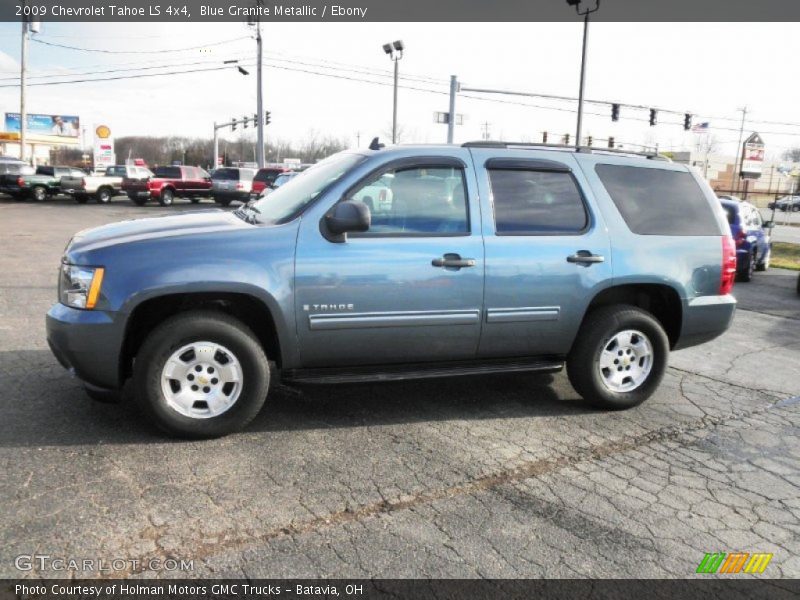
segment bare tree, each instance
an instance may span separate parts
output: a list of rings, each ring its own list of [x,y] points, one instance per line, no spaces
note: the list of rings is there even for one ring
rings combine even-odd
[[[800,162],[800,147],[794,147],[785,151],[782,156],[783,159],[793,162]]]

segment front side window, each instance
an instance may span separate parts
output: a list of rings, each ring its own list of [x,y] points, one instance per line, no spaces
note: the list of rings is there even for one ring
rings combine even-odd
[[[496,235],[552,235],[556,234],[573,235],[584,231],[588,225],[588,216],[581,195],[571,174],[567,172],[514,169],[489,169],[489,173],[494,209]]]
[[[178,167],[157,167],[154,172],[155,177],[159,178],[174,179],[181,179],[181,169]]]
[[[362,236],[379,235],[461,235],[469,232],[469,221],[463,169],[451,167],[432,167],[425,166],[389,170],[371,178],[348,195],[347,199],[364,202],[371,209],[371,228]]]

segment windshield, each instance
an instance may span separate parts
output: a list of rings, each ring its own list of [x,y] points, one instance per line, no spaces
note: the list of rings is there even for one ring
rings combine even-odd
[[[266,196],[254,203],[256,218],[260,223],[273,224],[278,224],[288,221],[313,201],[331,184],[337,180],[353,167],[365,159],[363,155],[344,153],[340,153],[332,156],[299,173],[283,185]]]

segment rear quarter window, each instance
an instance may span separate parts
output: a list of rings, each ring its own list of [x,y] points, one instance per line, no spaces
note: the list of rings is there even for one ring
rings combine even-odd
[[[631,231],[637,234],[646,235],[701,236],[710,235],[721,235],[720,227],[708,200],[692,175],[684,171],[605,164],[595,166],[596,173]]]
[[[157,167],[154,172],[155,177],[159,178],[176,179],[181,179],[181,169],[178,167]]]

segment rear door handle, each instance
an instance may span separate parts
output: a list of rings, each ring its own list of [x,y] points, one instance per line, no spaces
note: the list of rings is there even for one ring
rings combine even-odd
[[[599,263],[603,263],[605,260],[604,256],[592,254],[591,252],[585,250],[581,250],[572,255],[567,256],[567,262],[585,265],[589,265]]]
[[[476,263],[475,259],[469,258],[461,258],[460,254],[452,253],[447,253],[442,257],[433,259],[431,264],[435,267],[452,268],[460,269],[466,267],[473,267]]]

